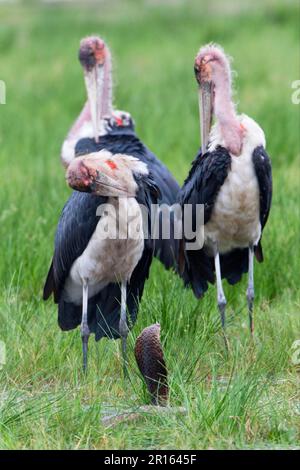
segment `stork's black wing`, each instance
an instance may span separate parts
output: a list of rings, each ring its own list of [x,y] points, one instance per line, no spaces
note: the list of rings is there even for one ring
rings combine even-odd
[[[267,221],[271,207],[272,195],[272,174],[271,161],[266,151],[263,146],[259,146],[254,149],[252,156],[252,159],[259,186],[260,200],[260,219],[262,231]],[[255,249],[255,254],[258,261],[263,261],[263,255],[261,243],[261,239]]]
[[[43,297],[45,301],[53,291],[55,302],[58,302],[66,279],[67,278],[71,267],[74,262],[84,251],[96,227],[100,217],[96,215],[98,206],[106,202],[107,198],[86,193],[74,191],[65,205],[62,212],[58,225],[55,238],[55,248],[52,262],[45,285]]]
[[[252,158],[259,186],[260,198],[260,220],[262,228],[263,229],[267,221],[269,214],[271,206],[272,194],[272,172],[271,163],[270,159],[263,146],[258,146],[253,152]]]
[[[218,146],[214,151],[208,152],[203,155],[200,152],[193,163],[189,175],[184,184],[179,194],[179,201],[184,215],[185,205],[191,205],[192,209],[189,229],[195,233],[197,230],[196,206],[200,204],[204,205],[204,225],[208,222],[210,218],[214,204],[220,189],[226,179],[231,163],[231,157],[229,153],[225,148]],[[181,258],[185,264],[182,267],[182,275],[186,285],[191,285],[197,298],[201,297],[208,287],[208,282],[214,283],[214,269],[211,260],[205,253],[203,249],[193,250],[185,250],[187,240],[184,240],[182,248],[183,252]],[[184,233],[186,233],[184,223],[183,224]],[[183,218],[183,223],[188,221]],[[188,240],[190,243],[196,240]]]
[[[168,169],[150,150],[145,147],[145,156],[143,160],[147,165],[156,183],[160,190],[161,196],[159,200],[160,203],[165,203],[170,205],[174,204],[177,200],[178,194],[180,189],[179,185],[173,176]]]
[[[158,201],[162,209],[162,205],[171,206],[176,203],[180,188],[177,182],[166,167],[152,152],[145,148],[146,151],[140,159],[146,163],[157,186],[159,188],[160,194]],[[177,262],[179,247],[179,240],[175,238],[175,215],[173,211],[168,212],[170,217],[169,221],[170,233],[170,237],[164,237],[164,211],[161,210],[159,214],[158,237],[154,242],[154,249],[155,255],[163,264],[168,269],[176,266]]]
[[[203,156],[200,152],[194,161],[189,174],[179,194],[179,202],[184,208],[184,204],[191,204],[194,206],[197,204],[204,204],[204,221],[205,225],[209,221],[214,204],[219,191],[227,176],[231,165],[231,157],[228,151],[224,147],[218,146],[214,151],[205,153]],[[193,227],[195,223],[193,219]]]

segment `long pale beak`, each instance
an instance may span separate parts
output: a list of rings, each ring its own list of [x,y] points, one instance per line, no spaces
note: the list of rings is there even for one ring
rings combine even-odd
[[[98,143],[99,141],[100,123],[102,116],[102,100],[104,81],[104,68],[103,64],[99,64],[94,67],[90,70],[85,70],[84,75],[90,109],[94,136],[95,141]]]
[[[97,171],[97,175],[92,184],[91,188],[93,192],[105,194],[107,189],[109,196],[132,196],[128,192],[127,188],[120,185],[112,178],[104,173],[105,172],[101,171]]]
[[[208,81],[203,81],[199,88],[199,104],[200,122],[201,144],[201,149],[203,155],[206,151],[210,132],[212,123],[212,82]]]

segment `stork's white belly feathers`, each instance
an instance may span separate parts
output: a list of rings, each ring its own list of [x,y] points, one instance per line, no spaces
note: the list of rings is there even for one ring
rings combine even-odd
[[[88,293],[89,298],[95,295],[108,284],[112,282],[116,282],[129,281],[132,274],[143,253],[144,247],[144,239],[142,215],[141,210],[135,198],[110,198],[107,204],[101,206],[101,217],[95,230],[86,248],[80,257],[76,259],[72,266],[64,288],[64,300],[77,304],[81,304],[82,298],[82,287],[83,279],[87,279],[89,288]]]
[[[240,157],[233,157],[231,169],[218,195],[209,222],[204,226],[205,244],[210,246],[212,242],[218,242],[219,253],[225,253],[234,248],[248,247],[250,242],[254,243],[258,241],[261,231],[259,216],[259,191],[257,179],[253,167],[252,162],[246,162]]]
[[[265,141],[263,131],[252,119],[245,115],[241,115],[240,120],[246,131],[242,152],[240,156],[231,155],[231,167],[216,199],[210,220],[204,227],[204,245],[210,251],[212,251],[212,245],[217,242],[220,253],[225,253],[235,248],[241,248],[248,247],[250,243],[256,244],[259,240],[261,233],[259,191],[259,187],[252,159],[252,154],[255,148],[259,145],[265,146]],[[217,126],[214,130],[213,142],[211,148],[213,148],[222,143],[219,138]]]

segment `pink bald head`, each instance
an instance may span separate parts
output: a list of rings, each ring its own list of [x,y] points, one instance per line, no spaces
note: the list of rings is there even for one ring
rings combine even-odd
[[[222,82],[223,86],[225,81],[231,92],[231,74],[230,61],[220,46],[212,44],[208,44],[200,49],[196,57],[195,62],[195,70],[196,78],[199,84],[203,83],[205,81],[213,81],[215,85]]]
[[[220,126],[225,145],[230,152],[235,155],[239,155],[241,151],[244,132],[239,123],[236,113],[234,104],[232,100],[232,77],[230,65],[230,60],[222,48],[218,45],[212,44],[208,44],[200,49],[196,57],[194,67],[196,79],[201,88],[204,88],[206,84],[211,84],[212,102],[213,111]]]
[[[92,171],[89,167],[85,165],[84,159],[80,158],[75,158],[70,164],[67,170],[66,179],[70,187],[79,191],[89,192],[89,190],[93,182],[96,177],[96,173]]]
[[[107,54],[107,48],[105,42],[99,37],[95,36],[91,36],[81,40],[80,45],[79,54],[79,58],[80,62],[84,69],[90,70],[97,65],[103,65]]]

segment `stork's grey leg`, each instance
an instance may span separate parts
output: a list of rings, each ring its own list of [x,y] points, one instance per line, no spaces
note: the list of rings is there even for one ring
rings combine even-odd
[[[218,308],[220,313],[224,339],[226,348],[228,351],[228,341],[226,335],[225,329],[226,317],[225,315],[226,311],[226,300],[225,295],[223,290],[221,274],[220,261],[219,253],[217,244],[215,244],[214,251],[214,256],[215,268],[217,284],[217,296]]]
[[[251,335],[253,335],[254,330],[253,313],[254,290],[254,248],[252,244],[250,244],[249,247],[249,259],[248,278],[247,297],[248,306],[249,318],[249,323]]]
[[[119,326],[119,331],[121,336],[122,346],[123,363],[124,377],[128,377],[127,366],[127,338],[129,330],[127,324],[127,285],[126,281],[121,283],[121,312]]]
[[[83,280],[83,285],[82,308],[82,320],[80,329],[81,329],[82,346],[83,354],[83,371],[86,372],[87,370],[87,360],[88,346],[88,342],[90,334],[90,331],[88,325],[88,317],[87,319],[88,311],[88,284],[87,279]]]

